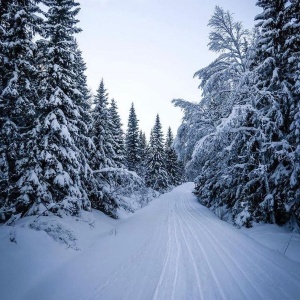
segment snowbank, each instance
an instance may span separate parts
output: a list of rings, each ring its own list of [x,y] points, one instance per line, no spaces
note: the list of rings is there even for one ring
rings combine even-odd
[[[248,229],[244,228],[239,229],[251,238],[267,247],[275,250],[286,255],[286,256],[295,261],[300,262],[300,234],[294,233],[286,230],[282,227],[276,225],[266,224],[255,224],[253,228]]]

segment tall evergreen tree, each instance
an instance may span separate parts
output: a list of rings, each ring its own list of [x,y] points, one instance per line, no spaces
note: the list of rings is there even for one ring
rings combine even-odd
[[[7,16],[10,2],[3,0],[1,0],[0,3],[0,54],[1,52],[0,59],[0,88],[1,94],[4,87],[4,83],[6,71],[5,70],[5,64],[6,58],[5,60],[6,54],[5,55],[6,50],[6,46],[4,42],[6,38],[6,31],[8,26],[7,21],[8,21]]]
[[[139,132],[138,121],[133,103],[132,104],[130,110],[128,122],[128,126],[126,134],[125,142],[126,156],[126,163],[128,170],[133,171],[137,171],[139,162],[140,162],[139,149]]]
[[[259,150],[261,154],[260,159],[260,164],[265,166],[264,186],[265,190],[265,199],[260,205],[260,213],[265,214],[268,221],[273,223],[275,222],[281,224],[286,222],[288,217],[285,202],[293,202],[295,197],[291,195],[290,181],[293,167],[292,161],[289,157],[293,146],[288,143],[287,137],[291,123],[290,120],[291,99],[289,86],[287,84],[287,77],[286,62],[284,55],[285,42],[288,38],[287,32],[284,30],[288,22],[285,15],[287,0],[278,0],[274,1],[266,0],[260,0],[256,3],[264,10],[261,14],[256,17],[260,31],[260,35],[257,45],[254,70],[255,76],[255,86],[257,89],[254,105],[259,111],[261,121],[259,127],[263,135],[260,145]]]
[[[14,0],[10,1],[1,1],[0,34],[0,126],[0,206],[5,206],[4,210],[10,213],[24,213],[28,207],[29,198],[22,199],[23,190],[20,186],[21,178],[31,162],[28,156],[31,151],[31,137],[34,120],[36,116],[37,96],[36,84],[38,73],[36,66],[36,44],[32,41],[36,33],[41,33],[40,26],[42,22],[42,18],[37,15],[41,12],[37,4],[40,1],[24,0]],[[4,220],[8,217],[4,215]]]
[[[115,158],[115,162],[117,167],[124,167],[125,163],[125,150],[124,137],[124,133],[122,129],[122,125],[120,115],[119,117],[118,109],[116,101],[112,98],[109,109],[110,123],[110,130],[112,135],[113,141],[113,148],[116,155]]]
[[[166,165],[166,169],[168,176],[168,180],[170,185],[174,186],[178,185],[181,181],[181,170],[179,169],[179,165],[178,158],[173,146],[174,140],[172,131],[170,127],[169,127],[167,132],[165,146],[165,155],[166,159],[165,161]]]
[[[80,9],[78,3],[72,0],[43,0],[48,9],[44,29],[45,39],[38,41],[39,49],[38,64],[41,69],[38,89],[40,97],[38,103],[38,115],[35,128],[32,130],[30,159],[31,165],[18,183],[23,194],[18,198],[31,208],[30,213],[38,213],[47,209],[57,213],[62,208],[67,208],[71,214],[77,214],[80,208],[90,209],[90,204],[87,193],[82,180],[88,168],[87,162],[80,148],[81,133],[84,127],[84,119],[81,107],[82,102],[78,100],[78,85],[74,80],[76,67],[74,57],[75,41],[73,36],[81,30],[74,25],[79,21],[75,18]]]
[[[79,103],[81,108],[86,112],[90,112],[91,110],[91,98],[92,98],[90,90],[88,89],[87,80],[87,75],[86,77],[85,72],[87,69],[86,64],[82,56],[82,52],[79,48],[78,42],[75,39],[74,48],[74,80],[75,80],[77,84],[78,96]],[[90,125],[91,120],[89,119],[88,119],[86,123]],[[90,118],[88,114],[87,118]]]
[[[285,42],[284,53],[285,65],[287,72],[287,83],[289,86],[291,100],[290,101],[290,131],[288,137],[288,139],[293,148],[291,156],[293,159],[293,165],[290,183],[293,194],[296,200],[292,206],[291,211],[300,221],[300,189],[298,188],[300,185],[300,67],[300,16],[299,12],[300,10],[300,2],[296,0],[291,0],[289,6],[288,5],[285,12],[286,24],[284,28],[286,32],[287,38]]]
[[[81,116],[78,120],[78,133],[77,144],[79,149],[82,153],[83,165],[85,166],[84,171],[81,177],[84,188],[87,192],[88,196],[91,201],[95,201],[99,199],[99,189],[98,185],[97,180],[93,174],[93,170],[91,168],[90,163],[95,152],[95,146],[92,140],[91,133],[92,135],[92,129],[91,100],[92,97],[87,85],[87,78],[85,74],[87,68],[82,56],[82,53],[76,40],[75,40],[73,52],[74,52],[74,70],[71,74],[74,86],[75,95],[73,99],[77,106]]]
[[[155,190],[160,191],[164,191],[169,187],[168,175],[166,169],[165,161],[164,142],[161,123],[160,122],[159,115],[156,116],[155,124],[151,132],[151,136],[150,137],[148,155],[146,177],[146,184]]]
[[[96,152],[92,161],[92,163],[94,170],[99,170],[103,168],[111,167],[115,167],[116,154],[114,150],[113,140],[113,136],[111,130],[112,126],[109,112],[108,101],[108,94],[105,88],[104,83],[102,78],[97,93],[94,99],[95,106],[92,113],[93,119],[92,134],[94,143],[96,148]]]
[[[110,177],[110,173],[103,172],[104,169],[117,167],[117,156],[114,149],[115,143],[113,133],[111,130],[113,128],[108,103],[108,95],[102,78],[96,95],[94,98],[94,102],[95,106],[92,112],[93,122],[91,131],[93,142],[95,146],[95,150],[91,154],[91,164],[97,180],[97,191],[92,200],[92,207],[98,209],[111,216],[116,218],[116,211],[117,205],[116,200],[110,193],[108,189],[112,184],[113,178]]]

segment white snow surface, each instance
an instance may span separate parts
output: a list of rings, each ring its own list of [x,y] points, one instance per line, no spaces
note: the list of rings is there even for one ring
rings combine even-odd
[[[18,299],[42,300],[53,299],[112,300],[129,299],[201,299],[205,300],[218,299],[281,299],[299,299],[300,291],[300,241],[299,234],[293,234],[291,242],[285,256],[282,250],[292,235],[275,225],[259,225],[252,229],[239,230],[220,220],[210,211],[198,203],[196,198],[192,193],[193,183],[186,183],[153,201],[146,207],[120,220],[113,220],[97,211],[84,215],[80,221],[73,218],[40,217],[40,222],[55,221],[61,223],[60,230],[65,227],[77,237],[76,245],[82,250],[76,250],[56,241],[45,232],[31,229],[27,225],[37,217],[24,218],[14,227],[0,226],[0,298],[13,300]]]

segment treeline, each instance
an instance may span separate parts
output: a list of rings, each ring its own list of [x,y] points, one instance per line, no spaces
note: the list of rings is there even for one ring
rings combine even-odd
[[[149,143],[147,143],[145,132],[139,130],[137,117],[135,111],[134,104],[131,105],[128,122],[128,127],[125,138],[126,166],[130,171],[135,171],[145,182],[146,186],[161,192],[167,191],[171,187],[179,185],[182,180],[182,175],[181,164],[173,147],[174,137],[171,129],[169,126],[165,139],[163,135],[162,128],[159,115],[156,116],[155,123],[152,130],[151,130]]]
[[[109,100],[102,80],[95,96],[91,96],[88,88],[85,74],[86,66],[74,35],[81,31],[77,26],[78,21],[76,17],[80,9],[79,4],[73,0],[18,0],[4,1],[0,0],[0,215],[3,222],[34,214],[63,214],[78,215],[82,209],[89,210],[93,207],[100,210],[113,217],[117,217],[117,208],[121,205],[126,208],[125,198],[134,194],[142,204],[148,202],[150,187],[161,192],[177,184],[177,159],[172,146],[172,134],[169,130],[167,142],[164,146],[160,123],[158,116],[148,146],[144,133],[139,133],[138,124],[133,107],[131,108],[127,134],[125,140],[115,100]],[[40,4],[44,5],[41,11]]]
[[[185,114],[183,122],[178,131],[176,147],[181,159],[185,161],[185,168],[188,178],[196,183],[195,192],[201,203],[209,207],[222,218],[238,226],[252,227],[253,222],[277,223],[281,225],[288,222],[296,228],[300,218],[300,49],[300,2],[296,0],[258,0],[257,4],[263,11],[254,19],[258,22],[252,32],[244,29],[241,22],[236,22],[230,13],[217,6],[208,24],[211,29],[208,48],[219,56],[206,67],[198,71],[195,76],[201,80],[202,100],[197,104],[181,100],[174,100],[175,105],[181,107]]]

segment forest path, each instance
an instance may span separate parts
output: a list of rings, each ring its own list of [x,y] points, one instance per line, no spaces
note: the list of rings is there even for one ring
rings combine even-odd
[[[163,195],[145,208],[137,212],[131,217],[120,221],[116,227],[109,234],[99,237],[91,247],[45,278],[27,294],[26,299],[67,299],[98,300],[171,299],[225,299],[236,300],[249,299],[253,300],[260,299],[300,299],[300,264],[290,260],[278,252],[265,247],[218,218],[206,208],[200,205],[192,192],[193,184],[186,183]]]

